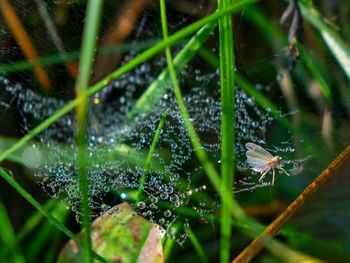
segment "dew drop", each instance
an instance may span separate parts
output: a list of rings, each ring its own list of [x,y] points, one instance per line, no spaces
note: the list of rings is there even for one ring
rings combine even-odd
[[[166,217],[170,217],[172,214],[172,212],[168,209],[164,211],[164,216]]]
[[[137,203],[137,207],[140,209],[144,209],[146,207],[146,203],[143,201],[141,201]]]
[[[169,200],[170,200],[171,203],[177,203],[179,200],[179,196],[175,194],[173,195],[171,195]]]

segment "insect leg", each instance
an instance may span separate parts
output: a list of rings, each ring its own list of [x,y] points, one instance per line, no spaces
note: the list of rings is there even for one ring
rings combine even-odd
[[[273,174],[272,181],[272,185],[274,185],[275,177],[275,169],[273,166],[272,170],[273,168]]]
[[[267,166],[266,169],[261,172],[262,175],[261,176],[259,180],[259,182],[263,182],[262,181],[271,168],[270,166]]]
[[[291,175],[287,172],[286,171],[284,168],[280,167],[278,167],[279,169],[283,171],[286,175],[290,176]]]

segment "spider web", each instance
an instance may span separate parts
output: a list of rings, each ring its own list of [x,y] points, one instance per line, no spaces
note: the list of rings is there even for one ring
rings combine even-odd
[[[166,61],[162,53],[158,55],[107,85],[91,98],[89,109],[88,141],[89,161],[88,173],[90,205],[95,217],[100,215],[125,199],[132,204],[137,213],[166,229],[179,220],[186,226],[193,222],[192,218],[181,213],[179,208],[189,208],[201,217],[218,209],[217,196],[206,178],[203,168],[196,158],[172,89],[170,84],[150,112],[141,115],[131,122],[126,119],[141,94],[157,77],[166,66]],[[78,181],[77,151],[75,141],[77,130],[74,115],[71,111],[37,136],[35,141],[23,151],[22,157],[25,164],[32,169],[43,190],[52,197],[63,197],[80,220],[80,195]],[[0,102],[4,110],[1,117],[4,122],[6,117],[16,115],[20,122],[18,128],[22,134],[26,134],[41,122],[51,116],[74,98],[74,80],[70,75],[63,63],[45,66],[55,92],[46,96],[31,71],[8,71],[1,79],[1,94],[5,97]],[[218,170],[220,169],[220,130],[221,112],[219,71],[197,56],[179,75],[179,82],[184,94],[184,100],[196,130],[199,135],[205,150]],[[258,176],[252,176],[246,163],[244,146],[246,142],[265,144],[267,130],[274,120],[269,109],[260,107],[255,100],[237,86],[235,103],[236,109],[235,135],[236,141],[235,150],[237,167],[239,172],[235,181],[235,194],[267,186],[257,182]],[[56,1],[44,4],[48,12],[53,16],[65,11],[67,15],[65,23],[56,18],[57,29],[62,38],[65,51],[72,53],[79,48],[84,17],[84,6],[77,1]],[[135,28],[125,40],[130,48],[118,57],[113,57],[120,66],[140,54],[139,43],[162,38],[157,4],[151,1],[138,17]],[[30,36],[41,55],[57,54],[57,48],[52,42],[52,36],[48,33],[44,23],[39,23],[41,18],[36,5],[27,3],[22,5],[20,1],[12,3],[16,10],[28,24]],[[211,1],[202,0],[188,14],[174,1],[169,4],[169,31],[174,32],[192,22],[194,17],[208,13]],[[138,202],[133,201],[131,193],[140,188],[140,181],[145,172],[145,161],[161,116],[167,109],[169,111],[155,151],[152,155],[152,164],[145,183],[142,187],[144,199]],[[16,45],[8,28],[3,23],[0,28],[2,44],[0,62],[10,65],[24,59],[22,52]],[[286,155],[285,164],[290,165],[296,170],[300,168],[305,160],[288,161],[288,155],[294,151],[293,142],[287,139],[282,146],[271,148],[272,153]],[[111,9],[120,16],[118,3],[106,3],[101,32],[108,32],[110,25],[107,21],[114,21]],[[218,54],[217,36],[215,32],[206,45],[214,54]],[[258,83],[257,86],[262,92],[270,90],[271,86]],[[180,244],[186,239],[186,234],[182,233],[177,236],[177,240]],[[181,45],[173,48],[175,54],[181,49]],[[171,230],[168,234],[174,238]]]

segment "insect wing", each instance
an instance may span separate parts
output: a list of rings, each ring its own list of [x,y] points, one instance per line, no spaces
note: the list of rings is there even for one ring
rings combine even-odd
[[[248,142],[245,146],[248,151],[246,152],[246,156],[251,158],[260,159],[267,161],[270,161],[273,157],[270,153],[261,147],[253,143]]]
[[[247,162],[252,169],[253,170],[257,172],[259,172],[263,171],[267,168],[268,164],[268,161],[264,160],[265,159],[256,158],[249,156],[247,156]]]

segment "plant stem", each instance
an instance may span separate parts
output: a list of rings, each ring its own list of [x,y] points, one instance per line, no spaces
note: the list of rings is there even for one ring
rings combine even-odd
[[[92,263],[92,255],[90,231],[90,213],[88,191],[88,162],[87,139],[87,120],[88,98],[87,91],[89,83],[92,66],[94,58],[101,15],[103,3],[103,0],[89,0],[88,3],[86,17],[86,24],[85,22],[80,56],[79,73],[76,84],[76,96],[81,98],[80,103],[77,105],[76,112],[78,128],[78,132],[76,140],[78,151],[79,175],[79,185],[81,197],[82,225],[85,230],[83,234],[84,242],[83,241],[85,262]]]
[[[68,237],[73,240],[80,246],[82,246],[82,242],[63,224],[60,222],[54,217],[36,200],[24,189],[17,183],[11,175],[7,173],[4,169],[0,167],[0,175],[25,199],[32,205],[34,206],[37,211],[38,211],[44,216],[58,229],[62,232]],[[93,253],[95,258],[97,259],[101,262],[106,262],[103,258],[95,253]]]
[[[350,145],[318,176],[305,190],[304,190],[290,206],[265,229],[263,233],[262,233],[250,243],[250,245],[245,248],[235,260],[234,262],[248,262],[262,249],[268,238],[276,234],[284,225],[303,205],[308,199],[312,197],[315,192],[330,178],[334,175],[337,170],[350,158]]]
[[[225,263],[229,262],[230,256],[231,222],[231,210],[233,194],[234,170],[234,152],[235,130],[235,85],[234,81],[235,77],[233,41],[231,14],[220,18],[219,23],[220,63],[221,87],[221,105],[222,109],[221,128],[221,164],[222,188],[226,187],[228,196],[221,195],[221,229],[220,252],[220,262]],[[230,5],[231,0],[218,0],[218,10],[222,10],[226,8]]]
[[[145,167],[144,173],[141,178],[140,180],[139,187],[137,193],[136,202],[139,202],[140,200],[141,194],[142,196],[143,187],[145,183],[150,166],[152,158],[152,154],[154,151],[156,147],[161,131],[165,121],[166,117],[168,113],[168,108],[163,114],[161,119],[158,125],[155,135],[153,139],[152,144],[147,157]]]
[[[243,0],[223,10],[212,14],[204,18],[199,20],[175,33],[171,36],[143,52],[138,56],[97,83],[87,90],[87,96],[91,96],[100,90],[113,80],[118,78],[167,47],[172,45],[189,35],[208,23],[216,21],[221,17],[227,14],[230,14],[243,8],[248,5],[258,2],[259,0]],[[81,101],[82,97],[79,97],[66,104],[66,106],[61,109],[40,124],[30,132],[19,140],[17,143],[5,151],[0,156],[0,164],[8,156],[15,151],[20,148],[37,135],[52,124],[58,119],[74,109]]]

